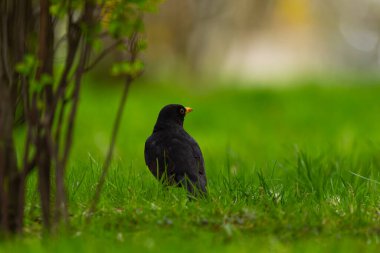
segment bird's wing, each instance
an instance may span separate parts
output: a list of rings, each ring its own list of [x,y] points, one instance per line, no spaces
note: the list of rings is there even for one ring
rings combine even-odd
[[[200,149],[197,143],[192,139],[172,138],[168,141],[168,145],[166,146],[168,161],[168,166],[169,168],[173,167],[173,171],[175,171],[175,178],[176,182],[182,184],[186,183],[186,179],[190,180],[191,184],[186,184],[189,191],[194,192],[193,186],[195,186],[201,191],[205,193],[206,191],[206,180],[203,157]]]
[[[207,179],[205,170],[204,159],[200,148],[198,144],[195,140],[192,140],[191,146],[193,150],[195,159],[197,160],[198,170],[198,180],[199,186],[204,193],[206,193],[206,191]]]
[[[170,184],[175,183],[184,185],[188,190],[190,192],[195,193],[194,186],[201,192],[206,193],[206,179],[203,156],[197,143],[190,136],[186,137],[178,135],[174,136],[153,135],[146,140],[144,153],[145,155],[145,161],[152,174],[161,180],[163,175],[167,175]],[[191,181],[190,185],[187,181]]]
[[[151,135],[147,140],[145,144],[144,154],[145,158],[145,162],[149,169],[153,175],[160,179],[162,175],[160,168],[163,168],[164,164],[163,156],[163,148],[160,144],[158,140],[157,136]]]
[[[206,175],[205,173],[205,169],[203,156],[201,151],[199,145],[194,141],[191,146],[192,146],[193,152],[194,152],[194,156],[198,163],[199,174],[202,175]]]

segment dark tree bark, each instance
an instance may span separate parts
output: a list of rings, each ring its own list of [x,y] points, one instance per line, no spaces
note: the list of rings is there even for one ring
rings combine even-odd
[[[20,93],[22,76],[15,71],[15,65],[23,59],[26,51],[26,41],[32,27],[32,16],[31,1],[27,0],[1,0],[1,16],[0,39],[1,43],[0,80],[0,197],[1,209],[0,213],[1,219],[1,227],[6,231],[21,231],[22,225],[22,219],[19,217],[23,215],[24,203],[25,180],[17,165],[17,158],[14,145],[13,132],[15,121],[16,110],[20,105],[21,98]]]
[[[38,183],[41,201],[42,213],[43,221],[46,228],[49,229],[51,224],[50,220],[51,198],[50,200],[51,190],[51,184],[50,180],[51,176],[51,151],[49,148],[48,139],[50,138],[51,128],[51,121],[44,120],[39,123],[37,142],[36,145],[39,151],[37,160],[38,168]],[[40,82],[43,75],[53,77],[53,65],[54,53],[53,49],[54,45],[54,26],[52,21],[52,17],[49,12],[50,4],[48,0],[40,0],[39,36],[38,45],[38,61],[41,63],[37,69],[35,79]],[[42,95],[46,105],[45,111],[53,105],[53,90],[52,83],[45,83]]]

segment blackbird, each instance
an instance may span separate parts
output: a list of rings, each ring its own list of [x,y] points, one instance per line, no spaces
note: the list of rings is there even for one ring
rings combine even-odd
[[[204,160],[199,146],[195,140],[184,130],[183,126],[185,115],[192,111],[192,109],[178,104],[171,104],[162,108],[159,114],[151,136],[146,140],[145,147],[145,160],[146,164],[153,175],[164,184],[185,187],[191,196],[205,196],[207,192],[206,186],[207,182],[204,165]]]

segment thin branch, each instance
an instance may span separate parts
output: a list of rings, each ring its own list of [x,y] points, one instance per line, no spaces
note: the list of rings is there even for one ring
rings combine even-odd
[[[29,86],[29,84],[25,77],[22,77],[22,93],[24,109],[24,113],[26,124],[27,130],[27,134],[24,148],[23,165],[23,170],[21,173],[21,179],[22,183],[24,181],[26,176],[30,173],[35,166],[36,164],[36,156],[33,158],[31,162],[28,162],[29,157],[30,153],[30,147],[33,141],[32,116],[31,117],[32,110],[30,106],[29,96],[28,95],[30,91]]]
[[[113,44],[107,48],[102,51],[95,60],[86,67],[84,71],[86,72],[90,70],[95,66],[106,56],[114,50],[115,48],[123,43],[123,40],[119,39],[121,40],[118,40]]]
[[[91,204],[89,210],[89,214],[86,219],[86,224],[89,224],[91,218],[91,214],[95,211],[98,201],[99,201],[102,188],[105,182],[106,176],[108,172],[111,161],[116,140],[120,124],[125,106],[126,101],[130,86],[133,80],[130,76],[128,76],[125,83],[121,101],[120,101],[116,117],[113,127],[111,140],[106,157],[105,161],[102,167],[102,173],[100,178]]]
[[[69,18],[68,25],[67,39],[68,41],[68,48],[65,62],[65,66],[59,82],[58,87],[54,95],[54,99],[53,104],[50,109],[50,112],[48,118],[50,123],[52,123],[58,102],[65,94],[67,86],[70,81],[68,80],[68,76],[70,72],[74,65],[74,61],[77,53],[80,40],[81,34],[79,27],[75,24],[71,22]]]
[[[33,171],[33,170],[37,164],[37,158],[36,156],[30,161],[29,161],[25,167],[24,171],[25,175],[27,175]]]
[[[56,220],[57,222],[60,218],[61,213],[67,222],[67,218],[68,220],[67,201],[65,192],[64,181],[64,171],[66,167],[67,162],[70,150],[71,150],[75,121],[75,117],[77,113],[77,110],[82,77],[85,71],[84,70],[88,60],[91,50],[90,45],[84,40],[83,40],[80,58],[75,73],[74,88],[72,100],[73,103],[68,118],[68,122],[64,147],[63,155],[61,161],[59,158],[58,150],[56,154],[56,184],[57,188],[56,195]],[[95,7],[92,2],[86,2],[81,19],[85,23],[89,25],[93,25],[93,11]],[[74,37],[78,38],[76,31],[77,26],[73,23],[70,27],[74,28],[74,35],[69,32],[69,36],[73,35]],[[72,20],[68,21],[72,23]],[[65,81],[67,85],[67,80],[65,80]],[[61,108],[63,111],[64,107]]]
[[[79,98],[79,93],[81,85],[82,75],[83,77],[85,67],[87,63],[90,53],[90,45],[83,39],[81,53],[78,65],[77,65],[74,77],[75,78],[74,83],[74,88],[72,100],[73,102],[70,113],[68,117],[68,123],[63,153],[62,158],[59,164],[63,170],[66,166],[67,161],[71,147],[72,143],[74,124]],[[92,12],[94,7],[92,3],[86,2],[81,18],[82,21],[87,24],[92,24]],[[72,32],[74,37],[78,38],[76,31],[77,26],[73,24],[72,28],[73,28]],[[78,47],[77,42],[74,43],[76,49]],[[72,34],[69,30],[69,36]],[[67,64],[70,62],[68,61],[65,63]]]
[[[7,77],[9,85],[13,83],[13,80],[11,70],[9,65],[8,48],[8,36],[7,21],[6,23],[7,16],[2,16],[1,29],[2,29],[1,34],[2,34],[1,38],[2,40],[2,44],[1,48],[2,48],[1,60],[2,60],[5,72],[5,76]]]
[[[55,141],[57,148],[58,150],[61,145],[60,146],[61,137],[61,133],[63,124],[63,120],[65,112],[65,109],[68,101],[65,99],[63,99],[61,106],[59,109],[59,113],[58,117],[57,126],[55,134]]]
[[[57,147],[55,144],[49,127],[46,127],[45,139],[50,158],[51,156],[52,165],[55,165],[56,170],[56,174],[55,178],[56,182],[56,189],[55,208],[54,225],[55,225],[54,229],[58,225],[62,214],[66,225],[68,221],[68,214],[65,195],[65,190],[64,186],[63,181],[64,174],[59,162],[57,155]]]
[[[73,96],[72,100],[73,102],[69,116],[68,121],[68,125],[66,135],[66,142],[64,148],[62,159],[59,159],[58,153],[56,150],[54,155],[56,163],[56,183],[57,189],[56,193],[55,214],[55,218],[56,224],[62,215],[66,224],[68,221],[68,217],[67,202],[66,191],[64,185],[64,170],[65,170],[70,150],[71,150],[74,129],[75,117],[76,116],[79,98],[79,93],[81,85],[81,79],[83,75],[84,71],[84,66],[87,61],[90,49],[88,44],[84,42],[83,50],[77,70],[75,76],[75,84]],[[63,103],[61,110],[60,117],[63,117]],[[59,132],[61,130],[58,128]]]
[[[88,215],[86,219],[86,224],[89,224],[92,215],[96,209],[97,204],[99,201],[103,185],[104,185],[107,174],[110,166],[111,160],[113,154],[114,148],[122,117],[130,86],[133,81],[137,77],[127,74],[124,89],[120,103],[118,109],[113,127],[110,144],[107,153],[105,161],[102,167],[102,173],[97,186],[94,196],[90,205],[89,211]],[[128,50],[129,56],[129,62],[135,62],[138,53],[137,40],[138,40],[137,33],[133,33],[129,41],[129,46]]]
[[[56,51],[59,47],[67,38],[67,34],[65,34],[60,38],[59,38],[55,46],[54,47],[54,51]]]
[[[68,125],[66,133],[66,141],[64,150],[62,158],[63,167],[65,167],[69,154],[69,153],[72,143],[73,132],[75,117],[77,110],[78,103],[79,99],[79,93],[81,85],[81,79],[83,75],[84,71],[84,67],[87,61],[90,51],[90,47],[87,43],[83,42],[84,43],[81,57],[80,62],[75,75],[75,84],[73,94],[73,102],[69,116],[68,123]]]

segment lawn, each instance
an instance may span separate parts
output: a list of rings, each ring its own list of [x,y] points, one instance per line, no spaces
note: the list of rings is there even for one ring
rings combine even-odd
[[[75,141],[66,181],[69,197],[71,227],[63,236],[41,237],[41,223],[37,218],[39,210],[35,178],[30,177],[27,201],[25,236],[10,242],[0,242],[0,252],[207,252],[354,252],[365,251],[380,252],[380,110],[378,81],[343,86],[339,83],[299,81],[299,85],[289,87],[275,86],[255,88],[230,85],[210,87],[199,84],[191,86],[144,82],[138,83],[131,90],[118,139],[114,158],[97,212],[93,214],[91,225],[85,225],[86,211],[93,194],[107,147],[121,88],[116,84],[93,80],[86,80],[76,124]],[[182,189],[173,188],[165,189],[156,181],[145,166],[143,154],[145,139],[150,135],[160,108],[168,103],[181,103],[195,110],[185,118],[185,128],[198,142],[203,152],[209,184],[209,198],[190,202]]]

